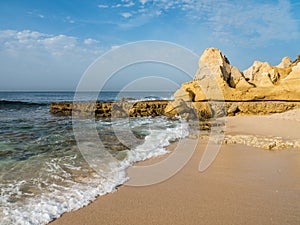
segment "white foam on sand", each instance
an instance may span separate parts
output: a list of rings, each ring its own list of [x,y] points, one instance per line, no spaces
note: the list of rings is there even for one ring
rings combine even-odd
[[[94,173],[89,179],[84,179],[77,181],[72,180],[71,174],[66,173],[60,176],[57,175],[61,168],[56,161],[51,161],[48,166],[57,180],[61,179],[70,184],[67,186],[49,182],[45,186],[40,188],[42,192],[26,199],[22,205],[11,202],[4,196],[8,195],[22,196],[22,192],[21,188],[25,181],[11,185],[9,190],[5,190],[1,189],[1,204],[0,209],[1,225],[39,225],[46,224],[56,218],[60,217],[63,213],[75,210],[84,207],[97,197],[115,191],[117,186],[121,185],[128,180],[125,169],[136,162],[167,153],[166,146],[177,139],[186,137],[188,134],[188,124],[184,121],[180,121],[170,128],[162,129],[163,123],[170,123],[165,119],[161,119],[160,124],[160,128],[155,128],[150,129],[149,133],[146,137],[144,143],[127,152],[127,157],[119,164],[110,177],[101,176],[101,174]],[[70,165],[65,165],[74,169],[79,170],[81,168]]]

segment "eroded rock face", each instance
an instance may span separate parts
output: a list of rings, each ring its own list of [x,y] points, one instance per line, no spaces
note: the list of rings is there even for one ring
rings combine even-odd
[[[272,66],[265,62],[255,61],[252,66],[241,73],[236,67],[230,65],[229,60],[217,48],[207,48],[204,52],[199,61],[199,68],[196,73],[193,80],[182,84],[180,88],[174,95],[174,103],[170,102],[166,108],[175,115],[181,114],[183,105],[188,108],[184,111],[193,111],[200,119],[219,114],[223,114],[212,109],[212,105],[218,105],[219,109],[225,109],[227,115],[240,115],[267,114],[276,112],[280,112],[299,107],[300,95],[300,56],[293,62],[287,57],[283,58],[281,62],[278,66]],[[201,107],[194,107],[195,104],[191,104],[188,102],[203,104],[208,102],[213,103],[205,110]],[[219,106],[223,100],[223,107]],[[178,108],[178,102],[182,105]]]

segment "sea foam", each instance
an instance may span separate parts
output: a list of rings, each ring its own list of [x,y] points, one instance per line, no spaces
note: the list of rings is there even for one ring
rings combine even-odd
[[[1,205],[0,209],[2,212],[0,224],[3,225],[13,224],[18,225],[37,225],[46,224],[56,218],[60,217],[63,213],[75,210],[85,206],[99,196],[115,191],[117,186],[123,184],[129,179],[126,175],[126,169],[135,162],[148,159],[157,156],[162,155],[168,152],[165,148],[171,142],[188,135],[188,125],[184,120],[170,121],[164,118],[141,118],[135,121],[137,126],[143,126],[148,125],[148,132],[143,143],[131,149],[126,151],[127,155],[119,164],[114,164],[112,169],[113,173],[108,176],[104,176],[95,172],[90,174],[88,178],[74,180],[68,170],[76,171],[86,169],[72,163],[76,157],[75,155],[73,160],[70,156],[63,156],[62,158],[50,160],[45,166],[45,171],[52,175],[47,179],[42,182],[35,178],[34,182],[39,183],[41,192],[28,197],[20,204],[10,201],[9,198],[13,195],[17,198],[22,196],[22,188],[28,181],[21,181],[1,190]],[[118,127],[127,122],[125,122],[120,120],[116,122]],[[64,168],[62,168],[62,162],[67,161],[63,164]]]

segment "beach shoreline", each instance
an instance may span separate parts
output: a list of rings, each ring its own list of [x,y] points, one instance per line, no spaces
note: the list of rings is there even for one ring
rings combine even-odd
[[[300,199],[300,151],[296,149],[289,149],[268,151],[255,147],[237,144],[223,144],[216,159],[210,167],[202,173],[198,172],[199,163],[206,147],[205,139],[197,143],[196,149],[191,159],[180,171],[170,178],[160,183],[143,187],[120,186],[117,191],[98,198],[87,206],[75,211],[64,214],[59,218],[50,223],[51,225],[78,224],[96,224],[126,224],[130,225],[139,224],[242,224],[300,224],[299,216],[300,208],[298,203]],[[288,140],[300,138],[299,134],[294,132],[299,130],[300,124],[297,120],[298,114],[296,113],[293,118],[289,117],[290,123],[280,115],[272,116],[262,116],[236,117],[226,118],[226,133],[233,134],[261,135],[270,137],[280,136]],[[164,156],[143,161],[134,165],[150,165],[169,156]],[[281,127],[285,123],[287,128]],[[168,148],[174,148],[174,144]]]

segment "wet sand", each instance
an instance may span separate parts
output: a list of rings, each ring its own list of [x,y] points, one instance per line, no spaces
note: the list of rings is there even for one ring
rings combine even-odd
[[[50,224],[55,225],[138,225],[195,225],[204,224],[208,225],[225,224],[289,224],[296,225],[300,224],[300,149],[290,149],[269,151],[243,145],[223,145],[215,161],[205,172],[199,173],[198,167],[206,145],[205,141],[201,140],[196,147],[196,150],[188,163],[176,174],[169,179],[158,184],[141,187],[133,187],[124,185],[118,188],[118,191],[100,197],[88,206],[76,211],[65,214]],[[270,136],[281,136],[285,138],[300,138],[300,122],[276,117],[236,117],[227,119],[227,133],[234,134],[250,134]],[[152,159],[145,162],[138,163],[138,165],[148,165],[162,159]],[[188,139],[185,141],[188,147],[194,147]]]

